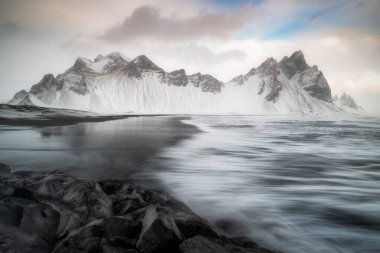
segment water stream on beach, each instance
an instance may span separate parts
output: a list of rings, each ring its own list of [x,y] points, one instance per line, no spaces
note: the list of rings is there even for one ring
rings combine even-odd
[[[326,252],[371,253],[380,252],[380,118],[314,118],[246,116],[193,116],[189,117],[147,117],[61,126],[33,127],[0,126],[0,161],[10,165],[13,170],[61,170],[81,177],[131,179],[152,186],[154,182],[188,204],[196,212],[232,235],[246,235],[263,245],[286,253],[297,252],[322,253]],[[197,132],[192,125],[202,130]]]

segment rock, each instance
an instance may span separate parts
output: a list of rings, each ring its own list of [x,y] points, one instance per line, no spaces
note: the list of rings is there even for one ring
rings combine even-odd
[[[283,73],[287,76],[288,79],[291,79],[295,74],[300,73],[309,68],[309,66],[306,62],[302,51],[296,51],[289,57],[285,56],[279,63],[279,67]]]
[[[113,247],[107,245],[102,247],[103,253],[138,253],[138,251],[133,249],[126,249],[117,247]]]
[[[177,212],[174,214],[174,218],[178,228],[183,236],[186,238],[190,238],[196,235],[201,235],[212,238],[218,238],[218,234],[208,225],[207,221],[204,220],[198,216],[195,216],[197,215],[189,213]]]
[[[223,83],[212,76],[210,75],[202,75],[201,73],[197,73],[192,75],[188,76],[188,80],[196,87],[200,87],[203,92],[210,92],[215,94],[221,92],[223,85]]]
[[[0,177],[9,177],[11,175],[11,171],[10,167],[2,163],[0,163]]]
[[[167,74],[167,81],[169,85],[182,86],[186,86],[188,83],[188,79],[187,77],[184,69],[179,69],[181,70],[178,70],[171,72]]]
[[[0,252],[33,252],[76,253],[99,252],[113,253],[124,252],[130,253],[189,252],[264,252],[255,244],[247,240],[226,237],[218,234],[207,222],[195,214],[183,203],[175,199],[165,192],[142,188],[123,181],[113,180],[94,181],[90,180],[82,180],[59,173],[41,173],[25,172],[9,173],[9,168],[4,165],[2,180],[0,182]]]
[[[321,100],[331,103],[332,99],[330,87],[322,72],[318,70],[317,66],[314,66],[310,68],[310,67],[300,74],[299,78],[299,82],[301,86],[305,90],[312,96]]]
[[[13,97],[8,103],[12,105],[34,105],[30,98],[30,93],[24,90],[20,90],[22,91],[17,92]]]
[[[131,239],[135,239],[137,240],[139,236],[142,229],[142,222],[138,220],[134,219],[134,217],[126,217],[115,216],[104,219],[102,223],[104,228],[104,230],[108,237],[121,237]]]
[[[42,92],[44,92],[50,88],[54,85],[54,75],[52,74],[47,74],[45,75],[44,75],[42,79],[41,79],[39,83],[32,86],[29,92],[34,95],[38,94]]]
[[[99,252],[106,240],[103,239],[104,231],[100,220],[96,220],[78,229],[73,231],[66,237],[60,242],[58,244],[53,251],[54,253],[79,252]]]
[[[54,245],[56,238],[56,233],[60,220],[60,214],[50,206],[45,204],[32,204],[24,208],[22,218],[20,222],[19,229],[25,233],[33,236],[37,236],[41,238],[50,244]]]
[[[0,252],[9,253],[50,253],[51,249],[44,240],[38,237],[30,236],[21,232],[15,228],[6,226],[0,225]]]
[[[185,253],[228,253],[222,246],[215,243],[202,236],[196,236],[194,237],[189,239],[185,241],[179,246],[180,250],[180,252]]]
[[[141,233],[140,237],[137,243],[136,247],[139,251],[144,253],[163,252],[170,252],[177,248],[181,241],[182,236],[172,216],[168,210],[164,208],[160,207],[156,205],[149,206],[143,219],[143,229]]]

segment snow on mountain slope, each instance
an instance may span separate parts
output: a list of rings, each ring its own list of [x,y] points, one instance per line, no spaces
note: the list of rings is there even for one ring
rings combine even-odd
[[[333,103],[330,88],[321,71],[315,66],[311,67],[307,64],[301,51],[297,51],[291,57],[284,57],[279,63],[274,58],[269,58],[257,68],[253,68],[246,74],[237,77],[225,84],[210,75],[195,74],[189,75],[182,69],[170,72],[165,71],[143,55],[130,60],[118,53],[114,53],[104,56],[100,55],[93,60],[81,57],[77,59],[74,65],[65,72],[55,77],[51,74],[45,75],[39,83],[32,86],[29,92],[19,91],[9,103],[73,109],[106,113],[212,113],[223,114],[230,113],[243,114],[320,114],[345,112],[344,108]]]

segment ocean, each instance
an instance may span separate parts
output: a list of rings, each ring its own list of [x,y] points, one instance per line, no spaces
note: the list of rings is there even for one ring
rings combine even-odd
[[[233,235],[248,235],[268,247],[285,252],[308,252],[312,253],[335,252],[375,253],[380,251],[380,118],[359,117],[355,118],[323,118],[244,116],[200,116],[184,121],[200,128],[202,132],[161,153],[160,165],[168,169],[162,170],[157,175],[177,197],[187,202],[194,210],[214,223],[224,225],[223,220],[234,220],[236,224],[228,228]]]
[[[53,127],[0,126],[0,162],[10,165],[13,170],[59,170],[82,177],[127,179],[163,188],[187,204],[197,213],[228,234],[236,236],[248,236],[264,246],[287,253],[294,252],[307,252],[311,253],[332,252],[372,253],[380,251],[380,119],[371,117],[330,118],[318,117],[256,116],[204,116],[178,117],[145,117]]]

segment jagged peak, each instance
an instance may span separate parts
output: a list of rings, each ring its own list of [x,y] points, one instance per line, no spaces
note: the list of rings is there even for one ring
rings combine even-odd
[[[151,61],[146,55],[140,55],[136,57],[131,61],[135,63],[143,61],[148,61],[152,62]]]
[[[273,57],[269,57],[271,58],[267,58],[260,66],[255,69],[250,70],[247,75],[250,75],[259,73],[259,75],[276,75],[279,73],[277,69],[278,63]]]
[[[99,54],[94,60],[94,62],[97,62],[103,60],[105,57],[103,55]]]
[[[45,80],[54,79],[54,75],[50,73],[46,74],[43,76],[43,77],[40,82],[41,82]]]
[[[304,54],[302,50],[300,50],[293,52],[293,54],[289,57],[292,58],[303,57],[304,59]]]
[[[287,77],[289,79],[291,79],[294,75],[303,71],[309,68],[309,66],[306,62],[303,52],[300,49],[299,51],[295,51],[290,57],[286,56],[279,62],[279,66],[280,68],[284,73]]]
[[[266,59],[259,67],[261,66],[265,66],[279,63],[277,61],[277,60],[272,57],[270,57]]]
[[[179,70],[175,70],[169,73],[170,74],[177,74],[186,75],[186,71],[183,69],[177,69]]]
[[[10,101],[8,101],[8,104],[15,105],[33,105],[32,101],[31,101],[29,92],[23,89],[16,93]]]
[[[89,59],[84,57],[78,57],[75,62],[73,66],[68,70],[71,71],[78,71],[83,69],[81,68],[86,68],[93,62]]]
[[[87,64],[92,63],[92,60],[88,58],[84,57],[78,57],[76,60],[74,65],[77,63],[85,63]]]
[[[113,52],[105,56],[106,57],[112,59],[120,59],[126,62],[130,61],[130,59],[123,54],[119,52]]]
[[[25,89],[23,89],[19,91],[14,95],[14,99],[15,98],[22,96],[25,96],[29,94]]]
[[[134,64],[139,68],[142,69],[159,70],[163,70],[160,68],[154,63],[148,57],[144,55],[139,55],[130,62]]]

